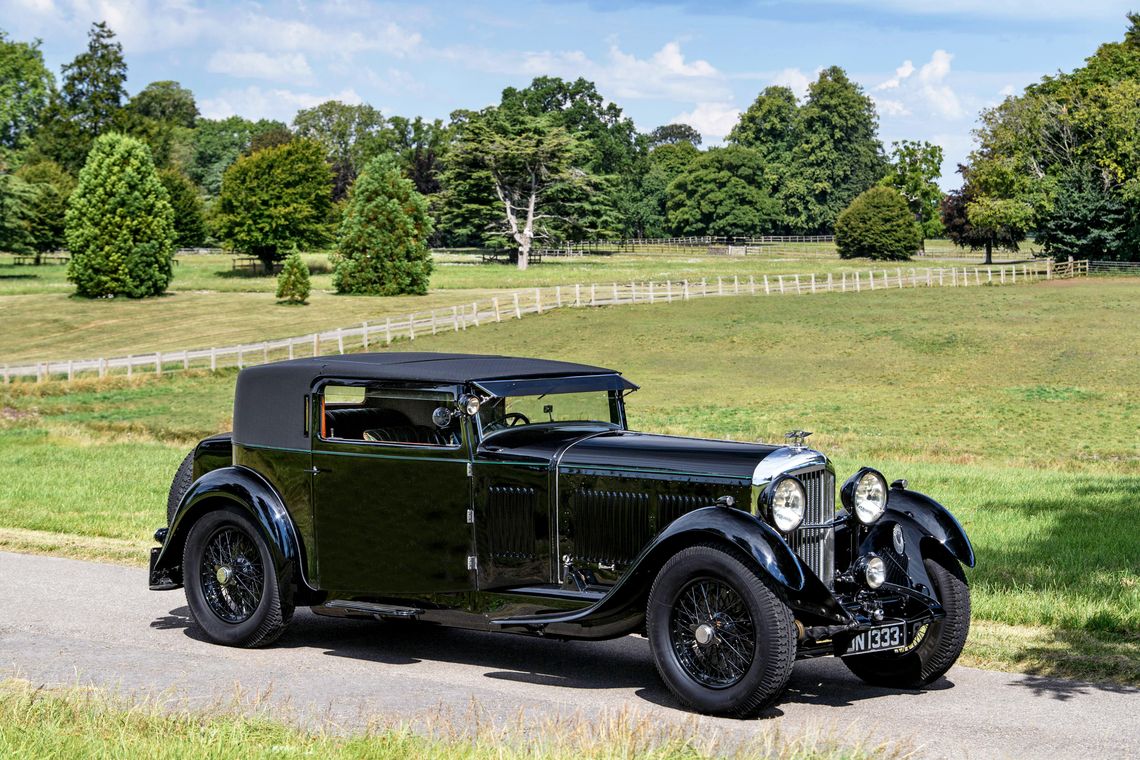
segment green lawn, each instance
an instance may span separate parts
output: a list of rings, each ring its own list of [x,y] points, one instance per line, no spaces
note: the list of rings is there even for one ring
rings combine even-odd
[[[617,367],[644,387],[629,398],[633,426],[652,431],[770,440],[795,427],[816,431],[810,443],[833,456],[842,475],[869,463],[946,503],[963,522],[975,543],[980,565],[971,574],[977,624],[967,662],[1140,683],[1140,530],[1136,515],[1140,484],[1140,279],[1047,282],[1023,287],[897,291],[791,299],[739,298],[589,310],[570,310],[416,340],[416,350],[469,350],[553,357]],[[133,549],[140,563],[150,532],[161,523],[168,478],[187,447],[198,437],[228,428],[234,373],[125,381],[10,386],[2,391],[0,425],[0,545],[122,560]]]

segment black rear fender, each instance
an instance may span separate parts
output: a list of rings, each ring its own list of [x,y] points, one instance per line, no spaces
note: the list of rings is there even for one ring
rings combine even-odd
[[[205,514],[215,510],[226,508],[239,510],[258,526],[271,551],[277,571],[279,588],[288,588],[293,584],[306,585],[300,540],[281,498],[267,481],[254,471],[243,466],[228,466],[209,471],[195,481],[183,497],[156,559],[152,561],[151,580],[153,586],[156,578],[166,578],[177,586],[182,583],[182,555],[186,539],[194,523]]]

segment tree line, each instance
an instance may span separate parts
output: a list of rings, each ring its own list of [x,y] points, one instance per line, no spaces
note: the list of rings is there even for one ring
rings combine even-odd
[[[274,263],[293,250],[335,246],[346,237],[354,188],[369,166],[389,178],[372,184],[404,202],[412,221],[398,223],[392,212],[353,217],[360,247],[360,225],[386,223],[412,237],[416,257],[423,246],[504,247],[524,267],[533,242],[701,235],[815,234],[892,231],[892,240],[840,244],[841,254],[880,249],[879,256],[907,256],[927,237],[946,233],[963,246],[984,250],[1014,247],[1030,233],[1057,255],[1096,250],[1096,256],[1135,257],[1135,107],[1140,67],[1135,16],[1124,42],[1104,45],[1083,69],[1048,78],[982,115],[978,147],[960,169],[964,185],[945,197],[937,187],[942,148],[920,141],[899,141],[888,152],[880,142],[874,102],[839,66],[822,70],[801,101],[788,87],[766,87],[742,115],[722,147],[703,148],[700,133],[685,124],[668,124],[644,133],[589,81],[539,77],[523,88],[507,87],[493,107],[454,111],[447,122],[383,114],[369,105],[331,101],[298,112],[289,124],[274,120],[202,119],[192,92],[173,81],[152,82],[128,98],[126,61],[111,29],[102,22],[90,27],[87,49],[63,66],[59,83],[44,65],[38,42],[14,41],[0,30],[0,249],[46,251],[67,245],[67,210],[98,138],[112,133],[137,141],[149,155],[160,187],[153,192],[172,210],[173,244],[193,247],[213,241]],[[378,282],[358,261],[343,282]],[[884,212],[892,216],[885,226],[873,221]],[[849,208],[859,219],[839,220]]]

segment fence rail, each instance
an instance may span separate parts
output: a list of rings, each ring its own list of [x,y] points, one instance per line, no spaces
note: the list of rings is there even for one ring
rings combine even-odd
[[[1088,266],[1089,272],[1095,274],[1127,274],[1140,275],[1140,261],[1089,261]]]
[[[937,268],[894,267],[855,272],[738,276],[682,280],[598,283],[518,289],[491,298],[401,316],[365,321],[357,325],[292,337],[233,346],[155,352],[111,358],[72,359],[2,367],[3,384],[30,378],[39,381],[117,375],[129,377],[143,373],[158,375],[192,369],[242,368],[271,361],[384,346],[442,332],[464,330],[486,324],[569,307],[591,307],[684,301],[702,297],[792,295],[827,293],[861,293],[865,291],[927,287],[973,287],[1088,275],[1089,261],[1057,263],[1043,260],[1013,265]]]

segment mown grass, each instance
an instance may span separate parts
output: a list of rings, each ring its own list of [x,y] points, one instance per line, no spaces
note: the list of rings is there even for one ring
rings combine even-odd
[[[0,312],[6,328],[0,333],[0,363],[94,358],[229,345],[298,335],[439,308],[447,308],[489,298],[504,289],[598,282],[692,280],[801,273],[867,270],[872,264],[866,261],[842,261],[833,255],[743,257],[652,255],[596,256],[550,259],[525,271],[502,264],[481,264],[478,255],[438,254],[429,294],[422,297],[368,297],[335,295],[326,254],[306,254],[314,273],[309,305],[288,306],[275,303],[275,278],[232,270],[230,256],[209,254],[181,256],[168,294],[157,299],[80,299],[73,296],[73,286],[65,280],[66,267],[58,265],[17,266],[0,259]],[[911,266],[939,266],[941,262],[924,260]]]
[[[905,291],[776,299],[731,298],[677,304],[566,311],[416,340],[415,349],[497,352],[560,358],[618,367],[644,387],[628,400],[634,426],[643,430],[775,441],[795,426],[816,431],[810,443],[832,455],[842,475],[868,463],[939,499],[956,513],[974,541],[980,563],[970,574],[978,632],[966,652],[969,663],[1140,684],[1140,525],[1134,517],[1140,491],[1137,409],[1140,404],[1140,280],[1051,282],[1024,287]],[[198,437],[228,428],[234,375],[230,372],[126,381],[12,386],[3,391],[0,430],[0,546],[31,548],[41,540],[50,547],[69,533],[70,554],[117,558],[125,545],[106,541],[138,542],[140,563],[150,532],[160,524],[170,475],[185,449]]]
[[[19,679],[0,682],[0,756],[7,758],[205,758],[213,760],[293,757],[389,759],[434,758],[453,760],[554,760],[558,758],[676,760],[766,757],[775,760],[855,760],[909,756],[908,748],[899,745],[860,743],[852,738],[819,732],[797,737],[784,737],[778,729],[763,729],[745,743],[723,744],[693,726],[667,725],[630,713],[508,723],[501,726],[476,721],[472,727],[437,721],[418,726],[374,724],[355,735],[302,730],[284,723],[256,705],[239,705],[194,711],[162,709],[156,700],[132,700],[84,688],[44,690]]]

